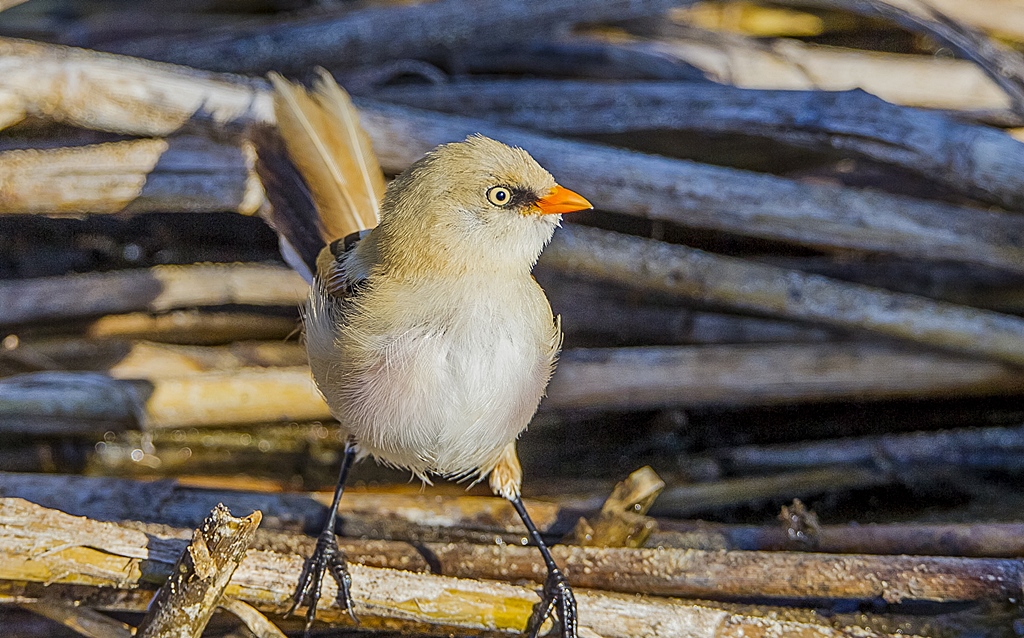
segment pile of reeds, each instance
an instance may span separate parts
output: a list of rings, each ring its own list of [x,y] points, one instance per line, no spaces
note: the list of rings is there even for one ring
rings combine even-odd
[[[265,204],[245,130],[273,119],[265,73],[274,69],[302,80],[323,66],[351,91],[386,173],[394,175],[435,145],[479,132],[527,149],[566,186],[594,201],[597,211],[568,218],[536,269],[568,336],[557,373],[523,447],[529,505],[578,591],[581,621],[588,636],[751,636],[1014,635],[1024,579],[1024,530],[1016,487],[1024,466],[1024,145],[1015,139],[1024,114],[1024,8],[1011,0],[546,1],[442,0],[426,3],[186,0],[134,3],[0,2],[0,591],[0,625],[13,636],[55,635],[51,619],[90,636],[159,635],[214,634],[273,636],[300,626],[281,617],[326,505],[322,494],[285,491],[328,487],[342,438],[310,379],[297,329],[306,285],[275,256],[275,239],[257,215]],[[506,635],[524,627],[543,571],[506,502],[455,488],[395,487],[408,477],[367,466],[343,501],[342,544],[353,563],[353,593],[361,627],[406,635]],[[320,616],[340,635],[353,630],[328,584]]]

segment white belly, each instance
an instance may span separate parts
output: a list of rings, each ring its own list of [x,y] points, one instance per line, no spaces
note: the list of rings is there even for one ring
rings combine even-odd
[[[355,436],[361,448],[383,462],[410,469],[421,476],[430,473],[454,476],[488,472],[505,446],[519,435],[532,418],[550,375],[557,334],[548,309],[545,322],[537,321],[538,313],[503,307],[501,299],[492,294],[481,298],[480,304],[462,304],[456,313],[425,313],[407,323],[381,332],[371,329],[386,322],[363,321],[336,334],[334,360],[328,365],[313,365],[318,384],[343,427]]]

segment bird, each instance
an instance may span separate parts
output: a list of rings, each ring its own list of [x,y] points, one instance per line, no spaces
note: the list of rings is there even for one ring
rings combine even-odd
[[[338,582],[338,604],[352,615],[351,580],[335,537],[338,507],[351,464],[366,457],[410,472],[427,483],[436,478],[487,482],[494,493],[512,503],[547,566],[547,578],[524,632],[535,638],[549,617],[563,638],[577,638],[579,620],[572,590],[520,499],[523,476],[515,442],[534,416],[554,369],[562,338],[560,323],[531,271],[565,214],[593,208],[584,197],[558,184],[526,151],[478,134],[435,147],[387,184],[350,98],[322,68],[311,90],[270,73],[277,124],[251,133],[257,172],[267,194],[265,216],[278,233],[284,258],[311,282],[303,323],[307,354],[315,383],[347,438],[340,473],[326,524],[299,580],[289,613],[306,604],[306,632],[313,624],[325,571]]]

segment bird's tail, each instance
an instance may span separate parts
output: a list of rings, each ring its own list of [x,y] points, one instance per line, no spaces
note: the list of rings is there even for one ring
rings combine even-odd
[[[270,201],[263,215],[279,235],[282,253],[287,262],[309,280],[316,271],[317,256],[326,244],[354,233],[375,227],[379,220],[379,204],[385,189],[384,177],[367,135],[360,125],[358,115],[348,95],[325,70],[321,69],[311,92],[275,73],[270,73],[277,124],[254,129],[249,136],[256,150],[256,170]]]

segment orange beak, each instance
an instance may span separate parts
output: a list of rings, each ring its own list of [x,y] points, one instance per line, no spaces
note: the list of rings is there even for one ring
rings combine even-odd
[[[557,184],[546,196],[537,201],[536,205],[541,214],[560,214],[592,209],[593,205],[583,197],[575,192]]]

